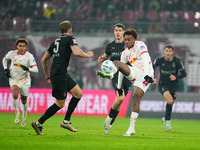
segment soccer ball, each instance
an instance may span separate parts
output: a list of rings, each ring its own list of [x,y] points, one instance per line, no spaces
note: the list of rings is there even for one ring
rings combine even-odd
[[[115,64],[110,60],[106,60],[102,63],[101,68],[101,70],[104,72],[109,74],[110,73],[115,71]]]

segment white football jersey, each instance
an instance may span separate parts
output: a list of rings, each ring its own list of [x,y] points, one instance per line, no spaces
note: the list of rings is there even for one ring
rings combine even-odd
[[[10,70],[11,78],[15,80],[19,80],[24,83],[30,84],[31,80],[30,76],[30,72],[29,71],[25,71],[19,66],[22,65],[23,65],[30,68],[36,66],[36,62],[32,54],[27,51],[22,55],[20,55],[18,54],[18,50],[12,50],[8,52],[5,57],[6,60],[11,60]]]
[[[127,48],[122,52],[121,58],[121,62],[127,63],[128,62],[130,63],[133,68],[135,68],[135,67],[141,70],[144,74],[144,75],[148,75],[152,77],[154,76],[154,72],[150,56],[149,55],[147,47],[144,42],[140,41],[135,41],[134,45],[131,49]]]

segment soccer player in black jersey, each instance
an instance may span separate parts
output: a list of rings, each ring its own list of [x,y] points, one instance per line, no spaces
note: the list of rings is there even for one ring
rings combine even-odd
[[[165,117],[162,118],[164,130],[170,130],[171,128],[171,116],[172,108],[174,101],[176,98],[176,93],[178,86],[178,79],[180,79],[186,77],[186,72],[182,63],[181,60],[174,56],[174,51],[172,46],[168,45],[164,47],[164,56],[156,59],[153,65],[154,69],[159,66],[160,73],[160,77],[158,85],[159,86],[159,90],[160,92],[167,102],[166,107]],[[157,81],[155,80],[154,80],[155,82]]]
[[[55,41],[51,43],[50,47],[48,49],[45,53],[41,61],[42,67],[46,78],[49,83],[51,82],[52,86],[52,95],[56,98],[56,102],[46,110],[46,111],[41,118],[37,121],[33,121],[31,124],[35,131],[38,135],[42,135],[42,125],[46,120],[52,116],[59,110],[63,107],[65,106],[65,100],[67,96],[67,92],[69,92],[72,96],[72,97],[69,103],[67,112],[66,113],[64,120],[61,124],[61,127],[69,130],[73,132],[77,132],[77,131],[71,124],[70,119],[73,112],[82,96],[82,92],[80,88],[76,82],[68,75],[67,70],[70,59],[70,57],[72,53],[77,56],[88,58],[93,57],[94,55],[92,51],[85,53],[78,47],[76,39],[72,36],[71,37],[72,30],[72,26],[70,22],[68,21],[64,21],[60,23],[59,27],[61,34]],[[50,76],[48,70],[47,63],[47,59],[48,61],[51,57],[53,58],[53,62],[51,67],[51,71]]]
[[[115,61],[116,60],[120,61],[121,54],[125,47],[123,36],[125,28],[124,24],[118,23],[115,25],[114,26],[114,30],[115,40],[107,45],[106,48],[104,55],[99,57],[98,60],[99,63],[101,63],[106,60],[110,58],[111,61]],[[110,126],[109,127],[105,127],[105,123],[104,126],[104,134],[109,134],[110,129],[118,114],[120,109],[120,107],[125,97],[125,96],[119,96],[117,93],[117,95],[110,110],[109,114],[106,119],[105,122],[109,122]],[[122,85],[122,89],[124,89],[124,93],[126,96],[128,92],[131,86],[131,82],[126,78],[124,78],[123,81]],[[118,73],[116,73],[113,78],[112,80],[112,84],[115,91],[117,91]]]

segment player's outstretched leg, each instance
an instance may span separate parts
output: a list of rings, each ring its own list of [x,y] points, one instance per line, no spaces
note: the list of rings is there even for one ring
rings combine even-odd
[[[112,119],[113,118],[111,118],[108,116],[107,116],[104,123],[104,134],[107,135],[108,135],[110,130],[112,126],[110,123],[111,123]]]
[[[33,121],[31,124],[31,125],[35,131],[38,135],[43,135],[42,129],[43,129],[42,125],[37,122],[38,121]]]
[[[97,69],[96,74],[102,78],[112,79],[114,74],[115,73],[111,73],[109,74],[99,70],[98,71]]]
[[[72,132],[78,132],[78,130],[73,127],[70,121],[65,120],[61,123],[61,127],[65,129],[67,129]]]

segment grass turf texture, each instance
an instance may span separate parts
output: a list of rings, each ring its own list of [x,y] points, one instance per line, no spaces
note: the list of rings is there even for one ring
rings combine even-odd
[[[165,132],[162,125],[161,119],[147,119],[141,118],[137,119],[136,128],[136,135],[129,137],[124,137],[121,135],[125,133],[129,126],[129,118],[117,118],[111,130],[109,135],[103,135],[103,126],[105,118],[97,117],[92,117],[72,116],[71,120],[73,125],[78,131],[76,134],[60,127],[60,124],[65,116],[56,115],[51,118],[45,122],[43,132],[46,135],[40,136],[36,135],[35,131],[31,127],[31,122],[37,120],[42,115],[36,115],[28,114],[27,124],[23,129],[20,124],[14,124],[14,114],[0,113],[0,150],[8,150],[12,149],[19,150],[27,149],[28,150],[32,150],[57,149],[55,150],[64,149],[70,150],[73,149],[79,150],[83,149],[86,150],[93,149],[91,150],[106,149],[108,150],[113,149],[127,149],[142,149],[153,150],[166,149],[168,150],[177,149],[181,150],[186,149],[196,149],[194,150],[200,149],[200,121],[188,120],[172,120],[172,131]]]

